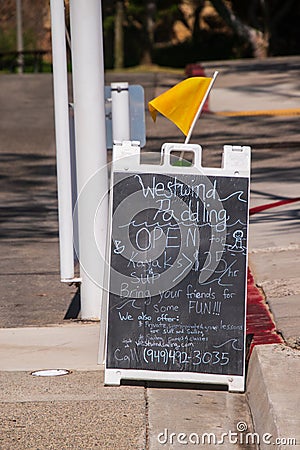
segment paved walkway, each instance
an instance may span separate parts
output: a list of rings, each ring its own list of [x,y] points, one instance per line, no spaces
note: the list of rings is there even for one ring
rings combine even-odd
[[[257,283],[263,290],[277,327],[285,341],[284,345],[263,345],[255,347],[249,365],[246,394],[232,394],[227,392],[163,386],[146,388],[142,385],[103,388],[103,369],[97,363],[99,324],[65,321],[64,317],[75,293],[75,288],[60,284],[58,270],[55,177],[55,156],[53,138],[53,117],[50,76],[0,76],[1,143],[1,196],[4,224],[1,234],[0,371],[1,386],[0,401],[0,450],[17,449],[137,449],[182,448],[178,434],[213,433],[218,437],[224,432],[236,432],[239,421],[261,436],[261,449],[270,448],[269,442],[277,442],[275,448],[295,448],[292,438],[300,445],[299,388],[300,369],[299,348],[300,285],[298,265],[300,251],[299,234],[299,204],[293,204],[259,213],[250,220],[250,265]],[[252,145],[252,173],[251,206],[258,205],[299,195],[299,158],[300,144],[299,121],[298,116],[250,117],[227,117],[207,114],[197,124],[193,139],[203,145],[205,165],[218,165],[223,143]],[[265,86],[262,109],[282,109],[282,94],[285,90],[289,100],[288,108],[298,108],[300,58],[271,60],[263,65],[246,63],[211,63],[204,65],[208,76],[215,68],[220,70],[210,110],[227,111],[230,97],[230,110],[249,111],[254,87],[261,83]],[[125,79],[145,86],[147,100],[180,80],[182,75],[154,74],[108,75],[108,79]],[[182,142],[182,136],[174,126],[160,116],[157,127],[147,118],[147,150],[158,150],[163,142],[173,140]],[[66,368],[72,371],[70,375],[48,378],[34,377],[30,374],[34,369]],[[228,443],[214,447],[253,449],[254,445]],[[231,96],[238,86],[244,86],[237,98]],[[242,110],[239,102],[244,91]]]

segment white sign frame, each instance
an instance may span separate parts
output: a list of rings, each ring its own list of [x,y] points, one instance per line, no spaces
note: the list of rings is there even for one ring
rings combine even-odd
[[[161,164],[156,165],[140,163],[140,148],[138,142],[126,141],[113,147],[112,175],[111,179],[113,184],[113,174],[117,172],[126,173],[130,172],[141,173],[162,173],[167,175],[178,173],[179,167],[170,164],[170,157],[172,152],[194,152],[194,165],[187,167],[180,167],[180,171],[184,171],[185,174],[195,174],[195,168],[201,168],[201,173],[208,176],[224,176],[241,178],[248,178],[249,183],[248,200],[250,196],[250,168],[251,148],[248,146],[237,146],[225,145],[223,149],[222,168],[209,168],[201,166],[202,149],[200,145],[194,144],[165,143],[162,147],[161,152]],[[100,340],[100,355],[105,354],[105,385],[120,385],[122,380],[133,380],[179,382],[191,383],[223,385],[228,386],[229,391],[238,392],[244,392],[245,388],[245,375],[246,321],[246,311],[244,321],[244,352],[243,375],[212,374],[208,373],[160,371],[113,368],[106,368],[106,356],[104,328],[107,336],[108,318],[108,300],[105,304],[102,317],[105,317],[105,326],[102,324],[102,336]],[[112,209],[113,192],[111,191],[110,205]],[[245,289],[245,312],[246,308],[247,289]],[[246,268],[248,265],[248,256],[246,256]],[[112,231],[112,224],[110,223],[110,236]],[[247,270],[246,275],[245,286],[247,286]],[[109,276],[108,274],[107,285],[109,287]],[[110,250],[108,255],[110,267]]]

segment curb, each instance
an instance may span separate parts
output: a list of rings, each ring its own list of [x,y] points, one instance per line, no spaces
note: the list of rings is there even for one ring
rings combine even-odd
[[[282,344],[258,345],[254,349],[249,363],[247,381],[247,390],[246,394],[252,415],[254,428],[260,439],[260,450],[266,450],[275,445],[277,449],[290,448],[300,444],[299,418],[297,416],[300,400],[299,384],[300,374],[300,353]]]

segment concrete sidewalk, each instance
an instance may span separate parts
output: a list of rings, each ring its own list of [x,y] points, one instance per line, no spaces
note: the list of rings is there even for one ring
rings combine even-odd
[[[238,61],[208,62],[203,63],[206,72],[210,74],[213,70],[219,70],[219,75],[210,96],[210,107],[212,111],[216,113],[228,112],[243,113],[241,112],[254,113],[269,112],[288,113],[288,109],[300,112],[300,88],[298,80],[299,66],[299,57],[283,58],[278,57],[271,60],[253,62],[247,59]],[[248,83],[251,76],[254,83]]]
[[[177,439],[180,432],[189,435],[212,433],[219,438],[223,432],[237,432],[240,422],[249,433],[256,432],[261,437],[260,448],[296,448],[293,439],[300,445],[299,385],[300,377],[300,343],[299,320],[300,283],[298,265],[300,257],[299,222],[299,204],[293,204],[259,213],[250,219],[250,265],[257,283],[263,290],[279,331],[283,336],[285,345],[256,345],[250,360],[245,395],[193,386],[177,386],[141,384],[113,387],[103,387],[103,367],[97,364],[100,325],[62,320],[75,292],[73,288],[60,284],[57,263],[57,229],[53,135],[52,104],[41,104],[42,95],[51,96],[50,77],[36,79],[22,78],[32,98],[38,92],[38,124],[35,115],[31,121],[26,94],[20,86],[21,100],[17,113],[10,103],[10,116],[7,111],[2,131],[5,136],[0,146],[5,165],[2,169],[3,201],[7,228],[2,237],[1,285],[0,372],[0,419],[0,450],[47,449],[138,449],[183,448]],[[233,118],[205,114],[197,125],[193,140],[203,145],[207,164],[217,165],[222,144],[252,145],[251,207],[286,198],[299,196],[300,167],[299,163],[300,145],[299,117]],[[206,70],[221,70],[211,105],[216,111],[233,110],[240,112],[242,92],[247,93],[242,102],[243,109],[249,111],[254,86],[259,78],[265,86],[262,103],[256,103],[257,108],[282,109],[282,93],[286,91],[290,103],[284,107],[294,108],[298,106],[300,58],[270,60],[262,69],[259,63],[206,63]],[[162,90],[180,80],[180,76],[164,73],[139,76],[135,74],[107,75],[108,80],[119,79],[146,85],[146,100],[154,97]],[[174,126],[160,116],[155,127],[147,116],[147,150],[158,150],[162,142],[173,140],[182,142],[182,136]],[[72,372],[67,376],[42,378],[30,375],[33,370],[66,368]],[[254,443],[226,443],[214,447],[255,449]],[[5,79],[6,95],[20,79]],[[15,124],[20,124],[23,143],[15,134]],[[236,86],[242,86],[237,97],[232,96]],[[170,433],[175,433],[174,443],[170,445]],[[1,99],[5,98],[5,90],[1,89]]]

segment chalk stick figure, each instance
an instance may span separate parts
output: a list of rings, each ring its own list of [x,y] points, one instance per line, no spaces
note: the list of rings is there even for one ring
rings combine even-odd
[[[232,245],[231,250],[237,250],[237,251],[245,249],[243,247],[242,239],[244,234],[242,230],[236,230],[235,232],[234,230],[233,237],[235,238],[235,242],[233,246]]]

